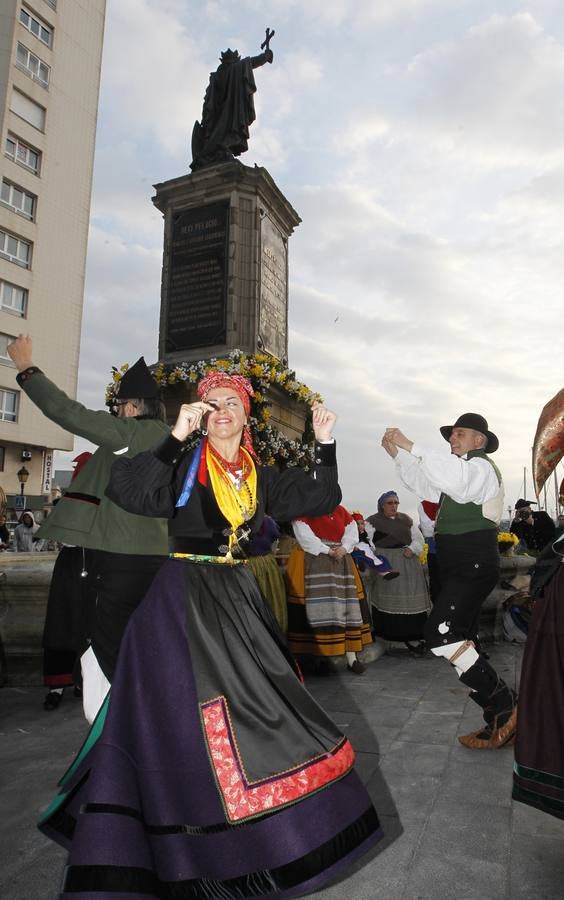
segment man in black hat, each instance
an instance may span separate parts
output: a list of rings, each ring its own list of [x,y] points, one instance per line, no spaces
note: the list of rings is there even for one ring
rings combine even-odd
[[[555,523],[545,511],[533,511],[531,507],[535,502],[520,498],[515,505],[515,516],[510,526],[510,531],[518,536],[522,548],[528,554],[536,557],[548,543],[554,542],[556,535]]]
[[[387,428],[381,444],[395,460],[399,475],[406,486],[420,497],[440,503],[435,526],[436,546],[441,579],[441,590],[425,626],[425,641],[435,655],[445,657],[456,669],[461,681],[471,689],[471,697],[483,710],[485,726],[477,732],[458,737],[463,746],[476,749],[494,749],[512,742],[516,731],[517,711],[515,694],[502,680],[475,645],[480,607],[496,584],[499,576],[498,528],[503,508],[504,493],[501,474],[488,455],[498,450],[499,440],[489,429],[486,419],[476,413],[465,413],[452,425],[440,427],[441,434],[450,444],[451,456],[413,444],[398,428]]]
[[[84,680],[83,695],[86,717],[92,721],[112,679],[122,635],[131,614],[145,594],[168,552],[167,521],[127,513],[107,498],[105,492],[113,463],[118,455],[132,457],[158,443],[170,431],[165,423],[158,387],[142,357],[125,372],[116,391],[114,413],[86,408],[66,395],[33,364],[31,337],[20,335],[7,349],[18,370],[17,380],[21,388],[44,414],[63,428],[96,444],[98,448],[37,533],[64,543],[87,548],[89,552],[88,576],[96,591],[96,614],[90,646],[82,658]]]

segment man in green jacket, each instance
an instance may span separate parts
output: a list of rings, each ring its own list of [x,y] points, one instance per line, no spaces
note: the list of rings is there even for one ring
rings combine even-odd
[[[33,362],[31,337],[20,335],[7,349],[18,370],[17,381],[24,392],[47,417],[68,431],[99,446],[40,529],[39,536],[53,538],[61,542],[86,548],[89,552],[88,575],[96,589],[96,614],[91,646],[83,658],[85,713],[91,718],[112,679],[122,635],[131,614],[143,598],[168,551],[166,521],[127,513],[104,495],[116,456],[124,455],[132,457],[158,443],[168,432],[156,383],[142,358],[124,373],[116,393],[115,415],[105,411],[94,411],[71,399],[51,381]],[[92,699],[93,686],[97,680],[98,699]]]

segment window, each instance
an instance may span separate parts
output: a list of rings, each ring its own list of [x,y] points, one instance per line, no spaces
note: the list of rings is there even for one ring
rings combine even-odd
[[[2,472],[4,471],[5,457],[5,447],[1,446],[0,447],[0,471]]]
[[[37,198],[32,194],[4,179],[3,178],[0,190],[0,198],[3,203],[11,208],[19,214],[31,220],[34,219]]]
[[[35,174],[39,174],[40,167],[41,153],[28,145],[9,132],[6,140],[5,155],[18,164],[30,170]]]
[[[52,29],[46,26],[23,7],[20,11],[20,21],[23,26],[34,35],[48,47],[52,47]]]
[[[50,7],[51,6],[55,11],[57,7],[57,0],[46,0],[46,1]]]
[[[7,312],[13,313],[21,317],[26,316],[28,290],[3,280],[0,280],[0,309]]]
[[[14,365],[7,351],[7,348],[10,343],[16,339],[13,336],[0,332],[0,363],[7,362],[12,365]]]
[[[14,88],[12,92],[12,96],[10,104],[10,109],[15,113],[37,129],[44,131],[46,112],[45,108],[36,103],[18,90]]]
[[[16,66],[44,87],[48,87],[50,72],[50,67],[41,60],[26,47],[22,44],[18,42],[16,56]]]
[[[0,256],[12,262],[25,268],[30,268],[31,256],[31,243],[16,237],[6,232],[0,231]]]
[[[18,392],[2,389],[0,389],[0,421],[16,422],[17,418]]]

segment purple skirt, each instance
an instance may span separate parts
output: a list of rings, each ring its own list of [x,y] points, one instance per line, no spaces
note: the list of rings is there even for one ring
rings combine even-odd
[[[164,565],[143,602],[133,615],[124,636],[111,693],[70,770],[61,781],[61,791],[42,818],[39,828],[70,851],[61,897],[134,898],[226,898],[294,896],[316,890],[379,840],[382,832],[368,794],[352,768],[354,755],[350,744],[300,683],[274,620],[246,566],[201,565],[172,559]]]

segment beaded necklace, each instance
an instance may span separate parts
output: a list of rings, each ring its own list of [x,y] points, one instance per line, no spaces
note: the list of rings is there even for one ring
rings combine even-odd
[[[238,458],[233,462],[226,460],[210,443],[210,448],[213,455],[220,465],[222,469],[230,475],[237,491],[240,491],[243,484],[248,478],[251,472],[251,463],[245,458],[243,449],[239,448]]]
[[[256,511],[256,501],[257,475],[255,465],[246,450],[241,449],[241,457],[244,465],[242,471],[248,470],[246,479],[241,479],[238,487],[208,443],[206,450],[206,461],[212,489],[219,507],[222,513],[230,524],[231,528],[227,555],[231,558],[233,548],[238,542],[236,532],[242,525],[253,517]]]

